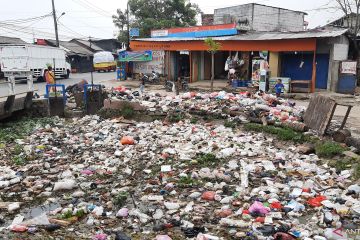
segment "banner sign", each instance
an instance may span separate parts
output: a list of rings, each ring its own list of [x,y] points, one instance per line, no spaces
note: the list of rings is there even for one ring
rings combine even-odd
[[[147,61],[151,61],[152,59],[152,51],[125,51],[119,53],[119,61],[122,62],[136,62]]]

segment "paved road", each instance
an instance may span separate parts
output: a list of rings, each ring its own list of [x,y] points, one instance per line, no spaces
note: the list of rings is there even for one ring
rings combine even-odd
[[[80,74],[71,74],[70,78],[68,79],[61,79],[56,82],[59,84],[64,84],[65,86],[66,87],[77,83],[83,79],[86,79],[90,84],[91,80],[91,74],[89,73],[82,73]],[[102,83],[109,80],[115,80],[116,76],[116,72],[112,72],[100,73],[95,72],[93,73],[94,79],[94,83],[97,84]],[[45,92],[45,87],[46,83],[42,82],[41,83],[35,82],[34,85],[34,89],[37,90],[37,91],[39,95],[43,95]],[[17,83],[15,86],[15,90],[17,93],[26,91],[27,89],[27,85],[24,81],[24,83]],[[0,97],[2,97],[7,96],[8,92],[8,88],[7,84],[0,84]]]

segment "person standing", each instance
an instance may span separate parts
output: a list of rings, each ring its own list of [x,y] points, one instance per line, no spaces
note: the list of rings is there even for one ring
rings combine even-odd
[[[276,94],[277,98],[279,98],[281,94],[285,87],[284,86],[282,83],[282,81],[283,80],[279,79],[278,78],[277,83],[274,87]]]
[[[52,70],[52,67],[50,66],[48,66],[48,69],[45,74],[45,79],[47,84],[55,84],[55,74]],[[55,91],[55,88],[54,87],[50,88],[53,90],[51,91]]]

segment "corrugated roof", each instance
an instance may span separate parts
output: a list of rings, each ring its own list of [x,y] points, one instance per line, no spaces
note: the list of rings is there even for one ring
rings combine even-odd
[[[68,54],[69,55],[77,55],[90,56],[94,55],[92,54],[94,53],[84,47],[74,42],[72,42],[60,41],[59,43],[61,48],[65,48],[64,49]],[[55,40],[48,40],[46,41],[50,42],[55,45]]]
[[[0,44],[26,44],[26,42],[19,38],[11,37],[4,36],[0,36]]]
[[[247,41],[251,40],[253,41],[270,40],[293,39],[319,38],[327,38],[336,37],[340,36],[344,34],[349,30],[346,29],[327,29],[323,30],[316,30],[300,32],[250,32],[242,34],[231,36],[217,37],[213,37],[214,40],[222,41],[226,40],[231,41]],[[134,39],[134,41],[148,41],[161,42],[182,41],[190,41],[203,40],[207,38],[173,38],[169,37],[167,38],[162,37],[160,38],[148,38]]]
[[[90,42],[86,40],[76,39],[71,40],[73,41],[77,41],[82,44],[83,44],[88,47],[89,47],[89,49],[91,44],[91,49],[93,49],[95,51],[103,51],[103,49],[96,45],[97,44],[92,41],[90,45]]]

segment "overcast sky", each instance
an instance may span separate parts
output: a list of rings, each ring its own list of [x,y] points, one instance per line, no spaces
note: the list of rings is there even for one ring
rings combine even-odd
[[[55,0],[56,10],[58,15],[65,11],[65,15],[59,19],[59,28],[60,40],[67,40],[71,38],[85,38],[91,36],[97,38],[113,38],[116,34],[116,29],[112,22],[111,15],[114,14],[117,8],[125,9],[126,5],[126,0]],[[33,38],[54,38],[53,18],[47,17],[35,21],[22,23],[8,20],[14,20],[42,16],[51,13],[51,0],[0,0],[0,35],[19,37],[27,41],[31,42]],[[251,1],[243,0],[228,0],[224,1],[214,0],[191,0],[191,2],[198,4],[203,12],[208,13],[212,13],[215,8],[237,5],[253,2],[300,11],[306,11],[309,15],[305,18],[310,24],[311,28],[324,24],[341,16],[341,12],[335,9],[329,7],[336,6],[333,0],[255,0]]]

